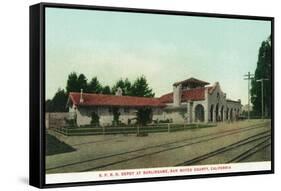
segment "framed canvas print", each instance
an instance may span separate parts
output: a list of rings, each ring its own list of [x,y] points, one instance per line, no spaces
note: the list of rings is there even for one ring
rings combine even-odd
[[[30,185],[42,188],[68,186],[167,180],[244,175],[274,173],[274,18],[270,17],[201,13],[174,11],[76,5],[43,3],[30,6]]]

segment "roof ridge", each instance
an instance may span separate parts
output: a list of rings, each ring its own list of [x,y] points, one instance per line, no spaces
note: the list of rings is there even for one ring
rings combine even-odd
[[[125,98],[123,97],[137,98],[152,99],[158,99],[161,97],[149,97],[135,96],[123,95],[121,96],[110,94],[94,93],[89,93],[83,92],[84,96],[86,93],[86,95],[101,96],[116,97],[121,97]],[[79,94],[80,96],[80,92],[71,92],[68,94],[72,95],[70,94]]]
[[[176,82],[173,84],[174,86],[180,84],[187,83],[189,81],[193,81],[193,84],[195,80],[195,83],[199,83],[207,85],[211,83],[202,80],[196,79],[198,78],[190,77],[190,78],[180,81]]]

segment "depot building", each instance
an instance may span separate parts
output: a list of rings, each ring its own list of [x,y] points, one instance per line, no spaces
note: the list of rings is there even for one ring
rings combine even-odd
[[[108,126],[112,124],[114,118],[113,112],[117,110],[119,114],[119,119],[122,123],[127,124],[134,123],[136,119],[136,113],[139,108],[152,108],[151,120],[155,123],[165,121],[167,122],[180,124],[187,123],[203,123],[225,121],[232,121],[237,120],[241,112],[241,100],[232,100],[227,98],[227,94],[223,92],[218,82],[217,82],[210,86],[209,83],[194,78],[190,78],[186,80],[174,83],[173,86],[172,92],[166,94],[156,98],[139,97],[131,96],[123,96],[121,88],[118,89],[115,95],[93,94],[95,93],[71,92],[67,104],[70,114],[75,117],[76,122],[78,126],[91,124],[93,114],[99,116],[99,124],[102,126]]]

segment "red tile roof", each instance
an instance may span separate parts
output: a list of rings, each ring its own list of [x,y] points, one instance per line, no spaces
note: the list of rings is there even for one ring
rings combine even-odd
[[[165,107],[167,102],[168,103],[173,103],[173,92],[164,95],[159,98],[136,97],[132,96],[123,96],[109,95],[89,93],[83,93],[83,103],[80,103],[80,93],[74,92],[70,92],[69,96],[73,104],[77,105],[90,106],[114,106],[137,107],[143,107],[147,106],[152,107]],[[209,87],[198,88],[187,90],[183,90],[182,95],[182,101],[186,101],[188,100],[193,101],[204,100],[205,98],[205,89],[207,88],[210,94],[214,91],[215,87]]]
[[[166,94],[162,96],[159,98],[162,103],[172,103],[173,101],[173,93],[170,93]]]
[[[193,101],[204,100],[205,98],[205,89],[208,88],[208,92],[210,93],[212,91],[213,87],[204,87],[202,88],[198,88],[187,90],[183,90],[182,95],[182,101],[186,101],[188,100]],[[172,103],[173,101],[173,93],[169,93],[160,97],[161,102],[164,103]]]
[[[151,107],[163,107],[166,105],[165,104],[161,102],[159,98],[151,98],[141,97],[125,96],[107,95],[101,94],[87,93],[83,93],[83,103],[80,103],[80,93],[70,92],[69,96],[73,104],[83,106],[113,106],[142,107],[148,106]]]
[[[176,82],[172,85],[176,86],[180,84],[199,84],[205,86],[205,85],[209,85],[211,83],[203,81],[192,77],[192,78],[187,79],[182,81]]]

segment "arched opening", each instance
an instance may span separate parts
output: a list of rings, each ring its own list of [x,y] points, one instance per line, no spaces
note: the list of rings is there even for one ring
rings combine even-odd
[[[224,117],[224,106],[221,107],[220,116],[220,120],[223,121]]]
[[[237,115],[236,108],[234,110],[234,120],[238,119],[237,118]]]
[[[230,119],[229,118],[229,108],[227,108],[226,111],[226,120]]]
[[[209,118],[211,122],[213,121],[213,117],[214,105],[212,104],[210,108],[210,118]]]
[[[204,120],[204,108],[201,104],[197,104],[199,105],[196,105],[195,110],[195,121],[198,122],[203,122]]]
[[[215,117],[216,121],[217,121],[221,120],[219,118],[219,104],[217,104],[215,110]]]
[[[233,109],[231,107],[230,112],[230,119],[232,122],[233,118]]]

